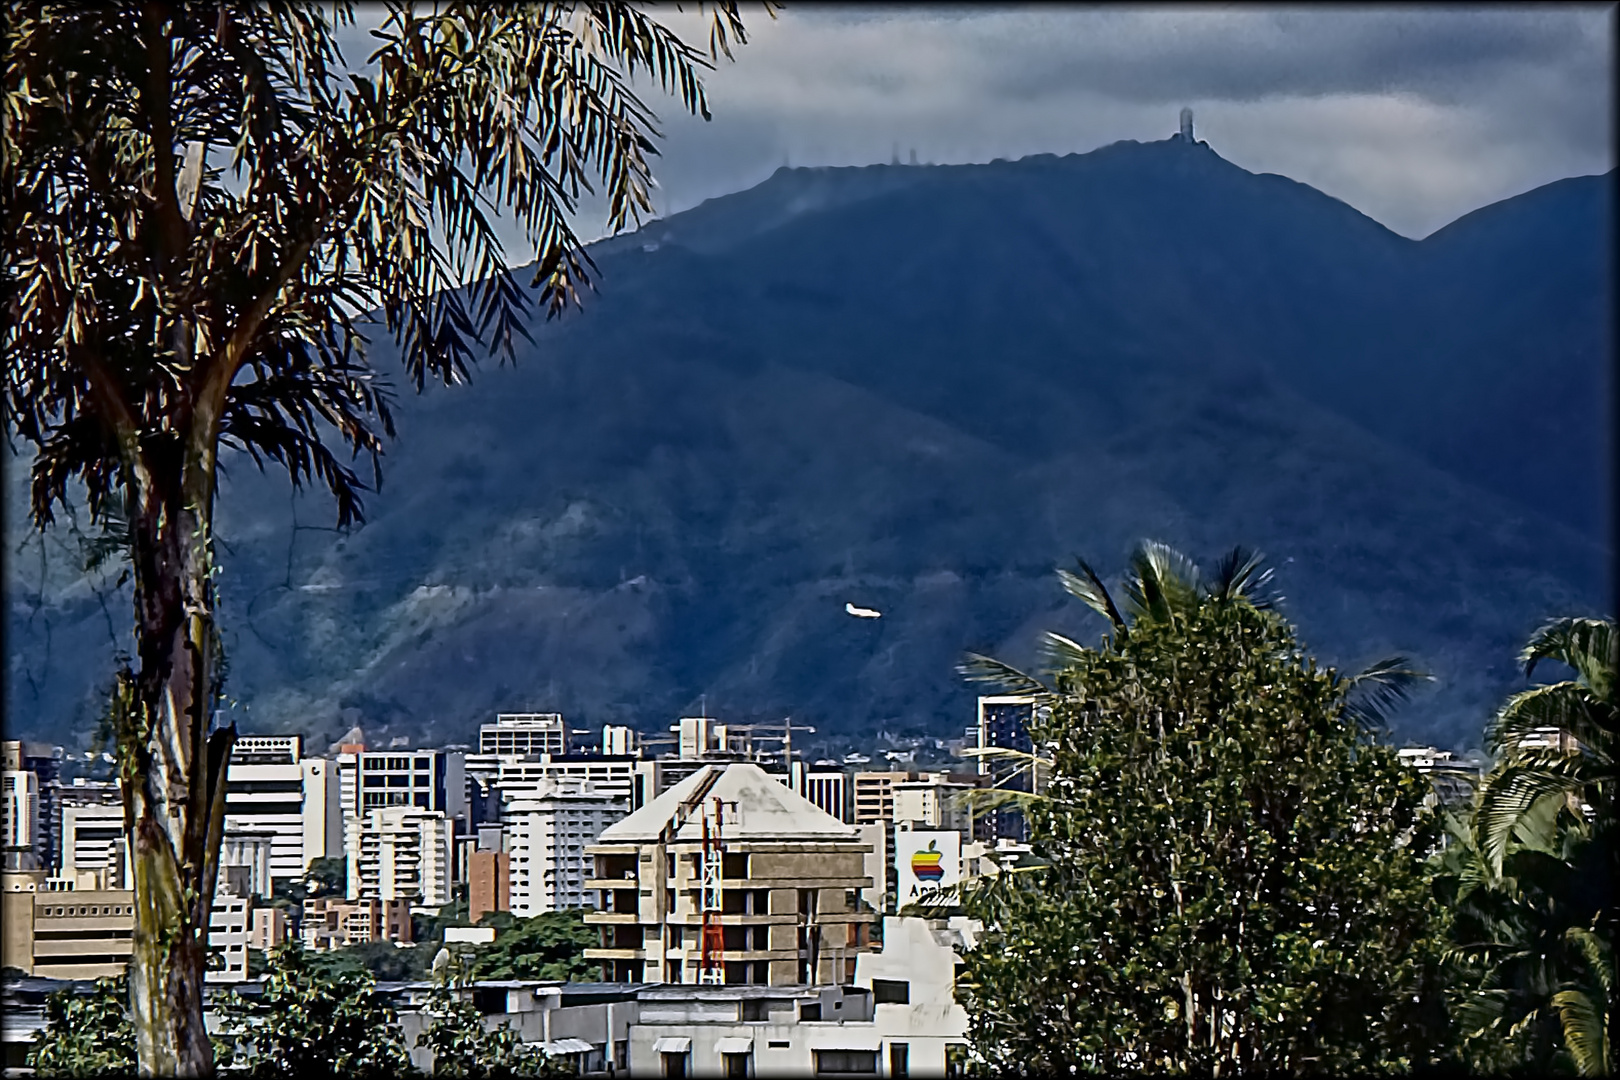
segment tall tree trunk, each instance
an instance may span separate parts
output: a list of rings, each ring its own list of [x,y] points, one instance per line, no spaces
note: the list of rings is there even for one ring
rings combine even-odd
[[[185,435],[141,448],[128,493],[131,517],[139,671],[120,673],[114,716],[118,722],[126,831],[133,865],[136,916],[129,984],[140,1071],[143,1076],[212,1076],[213,1054],[203,1017],[207,938],[223,829],[225,776],[235,727],[208,733],[218,689],[211,532],[214,473],[212,440],[192,440]]]

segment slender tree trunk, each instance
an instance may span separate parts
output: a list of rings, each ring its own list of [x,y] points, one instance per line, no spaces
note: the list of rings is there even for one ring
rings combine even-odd
[[[224,778],[235,728],[208,733],[216,696],[217,646],[213,599],[211,527],[214,475],[211,431],[205,445],[185,433],[171,443],[143,446],[131,480],[130,498],[139,670],[120,674],[117,703],[125,819],[134,874],[136,920],[130,974],[131,1008],[141,1075],[203,1077],[213,1075],[213,1053],[202,1015],[207,938],[223,829]]]

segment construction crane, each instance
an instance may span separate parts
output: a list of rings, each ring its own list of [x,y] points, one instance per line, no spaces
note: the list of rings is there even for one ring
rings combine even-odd
[[[741,725],[728,725],[728,731],[738,731],[747,732],[752,742],[778,741],[783,743],[783,764],[791,773],[792,759],[792,732],[796,730],[809,733],[817,731],[814,726],[792,724],[792,717],[786,717],[779,723],[761,723]],[[754,733],[762,729],[768,731],[779,730],[784,733],[780,735]]]

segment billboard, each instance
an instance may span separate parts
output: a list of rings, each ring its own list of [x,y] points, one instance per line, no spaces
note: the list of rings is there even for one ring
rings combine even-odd
[[[961,881],[961,834],[956,831],[917,831],[897,826],[895,833],[896,903],[899,908],[925,897],[930,892],[954,886]]]

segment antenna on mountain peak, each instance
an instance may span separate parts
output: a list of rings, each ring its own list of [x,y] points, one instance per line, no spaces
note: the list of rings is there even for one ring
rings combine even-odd
[[[1183,107],[1180,112],[1180,137],[1183,142],[1189,145],[1194,144],[1193,112],[1190,107]]]

